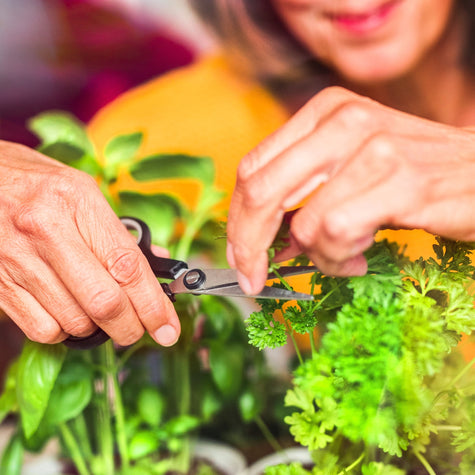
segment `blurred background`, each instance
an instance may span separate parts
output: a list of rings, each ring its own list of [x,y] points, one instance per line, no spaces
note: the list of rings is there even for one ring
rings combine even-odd
[[[88,121],[98,109],[124,91],[172,69],[188,64],[198,55],[213,48],[213,42],[201,25],[196,21],[185,0],[0,0],[0,139],[17,141],[31,146],[35,145],[35,138],[25,129],[25,120],[43,110],[54,109],[68,110],[84,121]]]

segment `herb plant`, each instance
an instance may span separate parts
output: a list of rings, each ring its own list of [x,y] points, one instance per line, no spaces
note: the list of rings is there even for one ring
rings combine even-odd
[[[222,413],[240,412],[241,418],[248,421],[257,418],[262,405],[258,389],[265,380],[262,354],[250,352],[240,311],[228,300],[217,297],[177,296],[176,308],[182,324],[182,335],[174,348],[160,348],[147,336],[129,348],[115,348],[112,340],[93,350],[71,350],[62,345],[43,345],[26,340],[22,353],[9,369],[0,400],[0,422],[9,414],[19,417],[18,427],[2,456],[0,471],[3,475],[20,474],[24,451],[40,451],[48,440],[55,437],[60,439],[65,459],[70,459],[80,475],[188,473],[191,464],[192,436],[215,420]],[[207,251],[216,262],[221,243],[213,238],[217,218],[216,205],[223,195],[213,187],[214,167],[210,158],[181,155],[157,155],[138,158],[142,134],[137,133],[116,137],[108,143],[100,161],[82,123],[63,113],[46,113],[33,119],[29,126],[41,138],[40,152],[94,175],[104,195],[118,215],[134,216],[146,221],[150,227],[154,243],[170,249],[173,258],[187,260],[196,250]],[[200,192],[193,203],[185,203],[179,195],[141,192],[141,184],[155,181],[159,190],[161,180],[173,178],[189,180]],[[122,176],[131,177],[132,189],[119,186]],[[213,473],[208,467],[203,473]]]
[[[459,351],[458,342],[475,329],[475,312],[471,287],[475,269],[469,258],[475,245],[438,238],[433,258],[410,261],[396,243],[377,242],[367,253],[369,272],[363,277],[335,278],[315,273],[311,280],[311,288],[316,300],[289,306],[273,301],[261,301],[261,311],[253,313],[247,321],[250,343],[260,349],[280,347],[290,338],[294,344],[298,363],[293,375],[293,383],[285,397],[285,405],[293,411],[285,419],[296,442],[308,448],[315,463],[311,468],[295,463],[267,468],[266,475],[339,475],[350,473],[367,475],[438,474],[473,474],[475,467],[475,379],[472,369],[475,359],[467,361]],[[310,352],[306,354],[296,343],[295,333],[308,335]]]

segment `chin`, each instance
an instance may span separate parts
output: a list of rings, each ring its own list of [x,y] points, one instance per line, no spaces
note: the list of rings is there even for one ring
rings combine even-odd
[[[387,56],[382,57],[352,58],[351,61],[343,61],[339,64],[335,63],[332,68],[340,75],[348,81],[360,84],[368,85],[373,84],[378,84],[395,80],[408,75],[413,71],[417,62],[416,58],[409,58],[406,54],[402,62],[400,57],[393,59]]]

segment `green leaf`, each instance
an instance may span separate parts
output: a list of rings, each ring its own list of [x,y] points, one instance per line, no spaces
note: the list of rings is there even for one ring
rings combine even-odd
[[[133,437],[129,444],[129,455],[132,460],[136,460],[152,453],[156,451],[159,446],[159,442],[155,434],[151,431],[144,431],[137,432]]]
[[[64,142],[56,142],[54,143],[46,144],[39,147],[38,150],[43,154],[67,164],[70,164],[75,161],[78,160],[84,156],[84,150],[75,145]]]
[[[132,164],[129,170],[133,178],[139,181],[148,181],[157,179],[180,178],[189,178],[201,180],[204,184],[210,185],[214,182],[215,170],[213,161],[207,157],[198,157],[182,154],[161,154],[147,157],[140,160]]]
[[[93,393],[93,373],[91,368],[83,362],[77,361],[68,361],[64,365],[55,383],[43,418],[42,423],[52,426],[68,421],[78,416],[84,410],[91,400]]]
[[[198,427],[200,422],[198,418],[194,416],[188,414],[184,414],[179,416],[175,417],[167,422],[165,429],[168,434],[172,436],[181,436],[186,434]]]
[[[34,117],[28,121],[28,127],[33,132],[41,139],[43,148],[58,143],[71,146],[71,150],[74,149],[82,150],[85,154],[94,155],[94,150],[86,132],[85,126],[71,114],[64,112],[45,112]]]
[[[17,383],[18,361],[13,362],[8,369],[4,385],[4,388],[0,398],[0,424],[10,412],[15,412],[18,408],[17,402],[16,387]]]
[[[246,321],[249,338],[249,343],[261,350],[268,348],[276,348],[285,345],[287,341],[287,334],[285,325],[275,320],[272,314],[265,311],[261,311],[259,312],[253,312]]]
[[[119,168],[122,164],[126,166],[132,162],[141,144],[143,138],[143,134],[139,132],[130,134],[121,135],[114,138],[107,143],[104,153],[105,157],[105,162],[104,173],[106,180],[110,182],[115,180],[118,174]]]
[[[182,214],[182,208],[179,202],[171,196],[166,194],[160,194],[146,195],[131,191],[121,191],[119,195],[118,213],[122,216],[132,216],[144,220],[148,225],[152,235],[152,239],[155,244],[165,247],[169,245],[171,239],[174,233],[177,218]]]
[[[37,429],[44,414],[47,407],[51,392],[63,364],[64,359],[66,355],[67,349],[63,344],[49,345],[41,344],[27,340],[24,345],[23,350],[20,356],[18,366],[17,391],[17,398],[20,410],[22,426],[26,437],[29,438]]]
[[[248,388],[240,395],[238,403],[240,412],[242,419],[246,422],[252,421],[258,416],[262,409],[262,396],[256,391],[250,388]]]
[[[209,356],[209,360],[212,378],[218,388],[225,397],[235,396],[238,392],[242,384],[244,360],[244,351],[242,347],[237,345],[218,342],[214,342],[210,347]]]
[[[158,427],[161,422],[165,408],[165,398],[158,390],[158,389],[152,386],[141,388],[138,398],[138,411],[143,421],[147,423],[151,427]]]
[[[10,439],[2,455],[2,458],[0,464],[0,473],[3,475],[21,475],[22,468],[23,462],[24,451],[20,434],[16,433]]]

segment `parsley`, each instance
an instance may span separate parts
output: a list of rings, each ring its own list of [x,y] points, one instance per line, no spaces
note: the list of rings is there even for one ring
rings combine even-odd
[[[335,278],[316,272],[309,281],[315,300],[282,307],[279,301],[262,303],[261,311],[254,314],[247,320],[250,343],[261,349],[283,345],[293,333],[308,334],[312,351],[295,369],[292,388],[288,390],[284,403],[294,411],[284,419],[296,441],[314,453],[315,466],[310,472],[297,464],[273,467],[265,473],[273,475],[330,474],[348,473],[356,467],[364,475],[398,475],[406,473],[406,468],[422,464],[428,473],[449,473],[447,466],[458,466],[462,474],[472,473],[475,463],[475,377],[470,370],[475,361],[467,364],[455,348],[464,334],[470,334],[475,328],[475,311],[471,289],[475,270],[470,257],[475,245],[437,238],[433,258],[410,261],[396,243],[377,242],[367,253],[368,273],[363,277]],[[282,312],[284,324],[275,319],[276,312]],[[452,444],[454,451],[441,450]],[[306,264],[305,259],[298,259],[298,263]],[[298,357],[303,353],[297,348]]]

